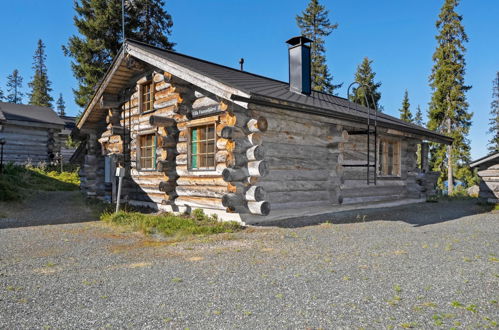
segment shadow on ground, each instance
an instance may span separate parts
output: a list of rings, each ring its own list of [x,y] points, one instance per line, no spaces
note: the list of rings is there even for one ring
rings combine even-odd
[[[98,213],[91,205],[87,204],[82,194],[78,191],[39,191],[31,194],[21,202],[0,202],[0,229],[33,226],[51,225],[86,222],[99,220]]]
[[[454,200],[444,200],[434,203],[421,203],[392,207],[378,208],[359,210],[354,210],[324,214],[310,217],[299,217],[259,224],[259,226],[274,226],[284,228],[295,228],[320,224],[327,222],[336,224],[343,223],[352,223],[376,221],[402,221],[417,227],[436,224],[459,219],[471,215],[490,212],[495,206],[487,204],[480,204],[477,199],[456,199]]]

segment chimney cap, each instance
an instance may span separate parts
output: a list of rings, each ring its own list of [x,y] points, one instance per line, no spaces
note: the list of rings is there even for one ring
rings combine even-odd
[[[286,43],[292,46],[303,45],[303,44],[312,42],[312,40],[304,36],[296,36],[286,41]]]

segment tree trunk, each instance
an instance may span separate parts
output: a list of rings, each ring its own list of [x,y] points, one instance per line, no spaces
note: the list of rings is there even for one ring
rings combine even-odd
[[[448,145],[447,149],[448,157],[448,195],[452,195],[453,193],[453,177],[452,158],[452,145]],[[451,130],[451,121],[449,117],[447,120],[448,132],[450,136]]]

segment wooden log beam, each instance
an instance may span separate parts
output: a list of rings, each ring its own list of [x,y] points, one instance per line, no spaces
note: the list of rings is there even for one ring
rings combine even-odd
[[[161,139],[161,141],[160,146],[163,148],[175,148],[177,143],[177,142],[174,136],[169,135],[167,136],[163,136]]]
[[[250,118],[246,124],[246,129],[247,127],[248,131],[253,133],[256,132],[266,132],[268,128],[268,122],[266,118],[262,116],[257,117],[259,118]]]
[[[246,158],[248,161],[252,161],[263,160],[265,156],[265,149],[260,145],[256,145],[251,147],[246,150]]]
[[[161,191],[167,193],[174,191],[176,187],[175,183],[171,181],[163,181],[159,183],[159,191]]]
[[[229,184],[227,188],[229,192],[242,195],[246,201],[262,201],[266,199],[266,191],[261,186],[251,185],[243,183],[238,182],[234,182]]]
[[[99,101],[99,106],[101,109],[110,108],[120,108],[123,102],[121,102],[119,96],[116,94],[110,94],[104,93],[101,97]]]
[[[247,206],[251,214],[267,216],[270,213],[271,209],[270,203],[266,201],[258,201],[256,202],[249,202],[248,201]]]
[[[224,207],[233,208],[244,206],[246,205],[246,202],[244,198],[241,194],[233,193],[229,193],[222,196],[222,204]]]
[[[151,126],[162,127],[174,127],[176,126],[176,122],[174,119],[165,117],[161,117],[156,115],[151,115],[149,118],[149,123]]]
[[[218,198],[222,198],[227,192],[227,185],[223,186],[176,186],[175,190],[178,196],[184,196],[203,197]]]

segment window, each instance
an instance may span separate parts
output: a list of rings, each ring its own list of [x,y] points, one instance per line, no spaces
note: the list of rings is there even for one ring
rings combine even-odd
[[[141,112],[145,112],[148,111],[153,110],[154,98],[154,86],[153,82],[148,82],[144,84],[143,83],[140,87],[141,91]]]
[[[379,160],[378,164],[379,164],[378,172],[379,176],[400,176],[400,145],[399,141],[382,138],[381,137],[379,145]]]
[[[216,143],[215,132],[215,124],[210,124],[208,125],[198,126],[190,128],[190,133],[189,164],[189,168],[193,170],[214,170],[216,166],[215,161]]]
[[[148,134],[139,136],[140,149],[139,152],[139,170],[156,170],[156,138],[155,134]]]

